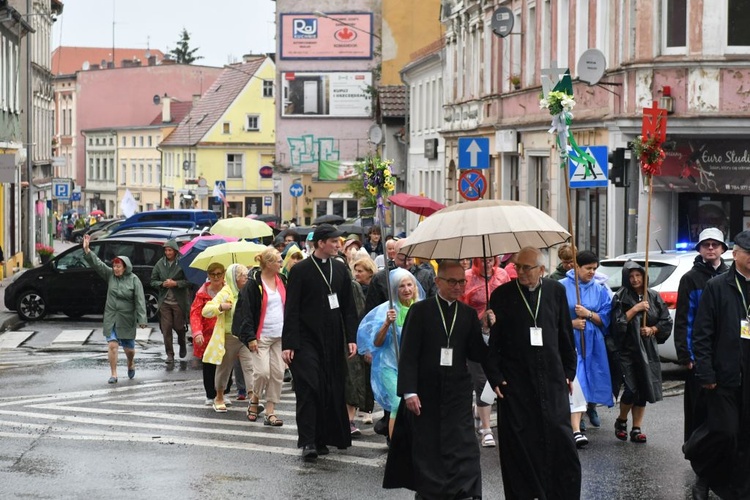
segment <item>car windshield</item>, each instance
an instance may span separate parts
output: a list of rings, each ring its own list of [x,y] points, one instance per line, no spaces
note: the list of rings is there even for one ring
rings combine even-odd
[[[617,291],[622,285],[622,270],[625,260],[617,260],[613,261],[602,262],[597,271],[609,276],[607,284],[613,291]],[[665,281],[675,270],[677,266],[662,262],[650,262],[648,271],[649,279],[648,286],[651,288],[659,285]],[[645,262],[640,260],[634,260],[643,267]]]

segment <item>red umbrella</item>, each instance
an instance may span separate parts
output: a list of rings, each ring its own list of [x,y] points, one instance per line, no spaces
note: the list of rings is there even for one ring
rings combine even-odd
[[[403,193],[399,193],[390,196],[389,198],[390,202],[397,206],[404,208],[421,216],[429,216],[446,206],[442,204],[424,196],[420,196]]]
[[[91,211],[90,214],[92,216],[104,216],[105,214],[106,213],[101,210],[96,209],[96,210]]]

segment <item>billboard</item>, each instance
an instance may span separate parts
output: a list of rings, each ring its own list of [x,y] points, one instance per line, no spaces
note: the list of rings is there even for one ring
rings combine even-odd
[[[372,103],[369,89],[372,84],[372,74],[368,72],[297,73],[285,72],[282,76],[282,116],[289,116],[300,117],[304,116],[359,117],[370,117],[372,113]]]
[[[343,13],[320,15],[312,13],[298,13],[294,14],[280,14],[281,37],[280,59],[372,59],[373,53],[372,31],[373,18],[372,13]]]

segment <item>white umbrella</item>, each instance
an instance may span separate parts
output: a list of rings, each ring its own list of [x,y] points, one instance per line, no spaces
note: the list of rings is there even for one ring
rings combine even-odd
[[[409,256],[430,259],[458,259],[494,256],[509,253],[514,253],[527,246],[543,249],[565,242],[571,236],[560,224],[541,210],[521,202],[504,200],[483,200],[454,205],[440,210],[424,220],[408,237],[408,243],[401,251]]]

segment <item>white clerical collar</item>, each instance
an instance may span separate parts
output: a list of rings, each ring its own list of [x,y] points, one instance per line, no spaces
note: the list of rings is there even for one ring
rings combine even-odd
[[[453,305],[454,302],[457,302],[455,301],[456,300],[452,301],[445,299],[438,291],[438,295],[440,299],[441,299],[448,304],[449,307]]]
[[[528,287],[527,287],[530,293],[534,291],[540,286],[541,286],[542,280],[541,276],[539,280],[539,281],[536,285]]]

